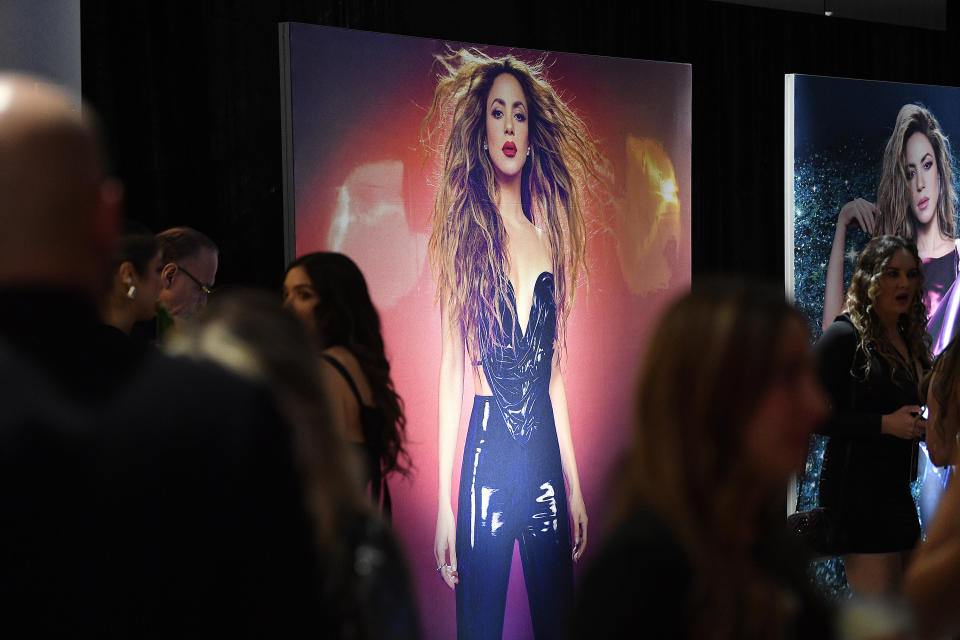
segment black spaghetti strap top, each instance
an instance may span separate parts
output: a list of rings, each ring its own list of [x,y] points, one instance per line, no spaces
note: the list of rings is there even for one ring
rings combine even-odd
[[[381,457],[381,451],[377,443],[380,422],[382,418],[376,407],[364,404],[355,382],[343,364],[333,357],[327,354],[321,354],[323,358],[341,374],[348,384],[358,404],[361,429],[365,442],[356,445],[360,450],[361,457],[366,463],[366,477],[364,485],[369,481],[371,489],[371,496],[375,504],[379,506],[385,516],[389,519],[392,512],[392,504],[388,485],[382,470]]]

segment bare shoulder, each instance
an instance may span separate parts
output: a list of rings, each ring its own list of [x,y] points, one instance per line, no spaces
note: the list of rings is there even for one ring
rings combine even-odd
[[[349,369],[355,366],[359,368],[359,364],[355,357],[347,348],[340,345],[335,345],[323,350],[323,355],[331,357]]]
[[[322,351],[324,355],[332,358],[345,368],[350,377],[358,388],[359,392],[365,403],[369,403],[371,399],[371,393],[368,381],[358,360],[348,349],[337,344]],[[328,374],[333,373],[340,379],[335,382],[336,387],[341,386],[352,394],[349,389],[349,385],[343,378],[342,374],[329,362],[323,359],[323,366]]]

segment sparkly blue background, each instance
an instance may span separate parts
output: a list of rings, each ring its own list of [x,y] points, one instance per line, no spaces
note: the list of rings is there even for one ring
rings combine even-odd
[[[884,148],[902,104],[914,102],[927,106],[936,116],[946,134],[960,133],[960,88],[837,79],[797,75],[794,84],[794,288],[796,304],[806,316],[813,339],[820,337],[823,305],[824,279],[838,214],[843,204],[859,197],[874,203]],[[819,478],[826,438],[814,435],[811,439],[810,451],[798,493],[798,510],[816,507]],[[842,562],[839,558],[816,563],[812,567],[814,580],[826,594],[837,598],[848,594]],[[858,254],[870,237],[857,228],[848,229],[844,275],[846,289]],[[957,167],[958,143],[954,143],[953,164]],[[916,501],[920,485],[916,482],[913,489]]]

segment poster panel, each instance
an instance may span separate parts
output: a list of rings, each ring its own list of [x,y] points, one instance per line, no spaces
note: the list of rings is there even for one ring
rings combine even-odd
[[[691,68],[687,65],[554,53],[421,39],[291,23],[281,26],[287,260],[314,251],[338,251],[351,257],[364,273],[380,316],[392,377],[405,406],[408,444],[415,470],[409,480],[392,478],[393,524],[407,556],[426,637],[438,639],[456,637],[455,597],[437,574],[433,550],[438,506],[438,385],[441,349],[440,315],[428,255],[432,213],[440,177],[440,156],[421,142],[420,130],[443,70],[436,57],[467,48],[494,58],[510,55],[530,64],[542,62],[546,80],[584,123],[613,172],[604,196],[585,201],[587,275],[576,282],[576,299],[568,323],[564,372],[573,443],[589,522],[589,539],[585,563],[603,536],[609,491],[608,475],[628,440],[635,377],[653,319],[690,282],[691,104]],[[515,547],[511,565],[503,637],[533,637],[521,563]],[[467,363],[450,498],[456,508],[462,456],[475,385]]]
[[[816,339],[841,309],[840,293],[848,288],[857,257],[872,235],[857,220],[843,221],[840,212],[847,203],[861,199],[870,207],[877,206],[885,148],[908,112],[931,114],[948,140],[960,134],[960,89],[956,88],[788,74],[786,78],[785,133],[785,219],[788,286],[807,319],[812,336]],[[935,231],[947,237],[932,252],[921,237],[918,242],[926,276],[926,303],[934,354],[938,353],[955,333],[955,302],[948,301],[957,273],[957,242],[949,242],[952,235],[937,222]],[[930,463],[922,442],[917,479],[912,488],[922,527],[926,527],[935,510],[946,479],[945,472]],[[813,436],[806,471],[799,486],[797,509],[816,507],[819,479],[826,438]],[[845,588],[839,562],[829,560],[816,568],[819,578],[829,591],[842,592]],[[910,224],[916,225],[917,217],[906,204],[899,213]],[[944,167],[956,166],[956,147],[944,157]],[[938,192],[947,196],[926,202],[949,203],[949,190],[942,184]],[[831,251],[843,256],[841,268],[831,264]],[[833,277],[835,296],[826,296],[827,282]],[[878,216],[898,215],[896,211],[879,211]],[[956,206],[953,202],[953,225],[956,230]]]

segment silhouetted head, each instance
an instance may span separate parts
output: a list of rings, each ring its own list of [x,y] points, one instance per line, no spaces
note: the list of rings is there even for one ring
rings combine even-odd
[[[101,293],[104,274],[113,250],[120,209],[121,191],[119,184],[107,177],[106,161],[92,108],[85,105],[81,116],[79,102],[55,86],[34,77],[2,74],[0,78],[0,194],[0,286],[42,285],[76,289],[95,297]]]

